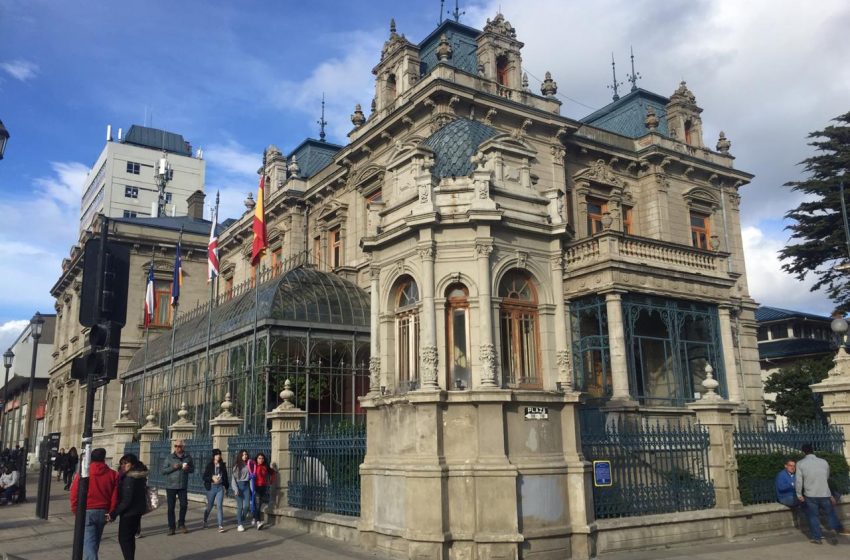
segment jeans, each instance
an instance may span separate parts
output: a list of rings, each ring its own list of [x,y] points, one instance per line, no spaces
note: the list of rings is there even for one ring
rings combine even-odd
[[[843,529],[830,498],[822,497],[806,497],[804,502],[808,519],[812,539],[820,540],[822,537],[821,526],[819,520],[819,514],[820,510],[825,511],[830,529],[839,531]]]
[[[237,525],[243,525],[244,523],[245,514],[250,510],[250,501],[251,499],[249,481],[237,481],[236,483],[238,490],[237,496],[235,498],[236,504]]]
[[[204,523],[206,524],[210,513],[215,503],[217,510],[217,519],[219,528],[223,526],[223,507],[224,487],[220,484],[213,484],[207,492],[207,503],[204,515]]]
[[[121,515],[119,522],[118,535],[118,540],[123,556],[123,560],[134,560],[136,547],[136,535],[140,528],[141,514],[135,515]]]
[[[187,489],[166,489],[167,503],[167,515],[168,525],[170,530],[175,530],[175,503],[178,498],[180,503],[179,518],[176,526],[185,527],[185,522],[187,506]]]
[[[7,503],[11,504],[12,496],[18,489],[18,485],[16,484],[4,489],[2,492],[3,497]]]
[[[268,504],[269,500],[269,486],[255,486],[255,503],[256,521],[262,521],[262,508],[264,504]]]
[[[105,517],[107,512],[103,509],[86,510],[86,518],[84,530],[83,556],[84,560],[98,560],[98,553],[99,547],[106,521]]]

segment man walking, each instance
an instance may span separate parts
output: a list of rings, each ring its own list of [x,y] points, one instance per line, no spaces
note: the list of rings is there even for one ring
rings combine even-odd
[[[176,440],[173,445],[175,451],[164,459],[161,471],[165,478],[165,484],[167,500],[167,515],[169,530],[167,535],[174,535],[177,527],[183,533],[188,533],[185,523],[187,504],[187,497],[188,477],[195,469],[192,457],[184,451],[184,440]],[[175,503],[179,497],[180,504],[179,519],[175,524]]]
[[[803,503],[807,514],[810,528],[810,542],[814,544],[822,544],[822,533],[818,514],[822,510],[826,513],[830,529],[842,535],[850,535],[850,531],[845,530],[838,519],[834,506],[835,502],[828,485],[830,470],[829,464],[823,459],[814,455],[812,444],[805,444],[801,447],[805,457],[798,462],[796,466],[795,488],[798,500]]]
[[[102,448],[98,448],[91,451],[91,463],[89,469],[89,485],[87,495],[83,555],[85,560],[97,560],[99,547],[105,524],[109,521],[108,513],[116,508],[118,500],[118,474],[105,464],[106,450]],[[79,474],[74,479],[70,490],[71,510],[76,515],[78,500]]]

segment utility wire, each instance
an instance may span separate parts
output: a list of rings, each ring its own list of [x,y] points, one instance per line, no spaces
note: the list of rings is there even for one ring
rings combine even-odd
[[[591,106],[561,93],[556,93],[555,96],[572,102],[594,111],[598,110],[598,108]],[[522,69],[526,73],[538,83],[542,83],[542,80],[529,71],[525,68]]]

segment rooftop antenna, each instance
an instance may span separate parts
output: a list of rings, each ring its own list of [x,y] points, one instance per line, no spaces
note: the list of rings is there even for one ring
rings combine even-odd
[[[631,75],[627,74],[628,81],[632,83],[631,91],[635,91],[638,89],[636,84],[637,80],[641,79],[642,77],[640,74],[635,72],[634,61],[633,47],[630,46],[630,50],[631,68]]]
[[[460,11],[459,7],[459,3],[458,0],[456,0],[455,3],[455,7],[454,11],[449,13],[454,19],[457,22],[459,22],[460,16],[465,15],[465,11]]]
[[[440,0],[440,9],[438,25],[439,27],[442,23],[443,19],[443,15],[445,8],[445,0]]]
[[[321,108],[321,118],[317,122],[320,126],[320,131],[319,136],[321,142],[325,142],[326,133],[325,132],[325,126],[328,124],[324,117],[325,113],[325,96],[323,91],[322,97]]]
[[[616,76],[616,72],[614,56],[612,51],[612,64],[613,84],[606,87],[613,90],[614,94],[613,96],[613,100],[616,101],[620,99],[618,92],[619,86],[623,85],[623,82],[618,82]]]

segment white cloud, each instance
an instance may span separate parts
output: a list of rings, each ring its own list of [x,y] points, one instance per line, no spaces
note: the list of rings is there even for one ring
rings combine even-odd
[[[257,176],[257,170],[262,166],[262,155],[249,150],[237,142],[231,140],[224,144],[213,144],[204,149],[204,158],[208,167],[213,168],[223,175]]]
[[[760,304],[827,315],[831,313],[833,306],[829,299],[823,291],[812,292],[811,287],[815,282],[815,278],[810,275],[802,282],[782,270],[777,252],[785,246],[784,238],[770,236],[758,227],[745,227],[742,232],[749,290],[752,297]]]
[[[79,208],[84,183],[90,168],[78,162],[51,162],[50,165],[54,172],[54,176],[42,177],[35,179],[34,184],[40,188],[47,197],[69,207]]]
[[[39,71],[39,67],[34,63],[18,59],[20,60],[9,61],[0,63],[0,68],[14,78],[23,82],[35,78]]]
[[[4,352],[13,345],[18,337],[29,324],[29,319],[21,319],[19,320],[10,320],[0,324],[0,353]]]

